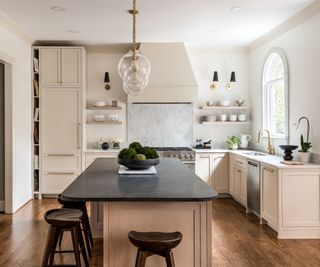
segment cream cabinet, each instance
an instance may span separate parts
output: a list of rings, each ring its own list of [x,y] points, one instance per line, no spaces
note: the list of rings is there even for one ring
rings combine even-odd
[[[216,192],[221,193],[228,193],[229,182],[228,179],[228,155],[225,153],[196,153],[196,174],[203,180],[211,186]]]
[[[40,77],[39,79],[40,87],[81,87],[81,79],[82,67],[81,56],[82,48],[76,48],[69,47],[59,48],[49,47],[47,48],[40,48],[40,54],[39,58],[40,64]]]
[[[232,154],[229,164],[230,175],[229,180],[230,186],[229,191],[231,195],[232,195],[234,199],[244,206],[247,207],[247,176],[246,163],[246,159],[233,155]]]
[[[277,230],[278,226],[278,170],[267,166],[261,165],[261,217],[266,220],[267,220],[269,224],[273,229]]]
[[[95,238],[102,238],[103,236],[103,202],[91,202],[90,215],[90,219],[92,231]],[[93,163],[94,160],[98,158],[117,158],[118,153],[116,152],[109,152],[105,151],[107,152],[86,152],[85,157],[85,166],[86,168]]]
[[[59,194],[81,173],[83,164],[82,151],[82,112],[83,94],[85,87],[85,81],[82,75],[85,69],[84,63],[85,53],[84,49],[80,47],[36,47],[39,51],[39,83],[40,87],[39,104],[40,108],[39,117],[39,132],[40,184],[40,194]]]

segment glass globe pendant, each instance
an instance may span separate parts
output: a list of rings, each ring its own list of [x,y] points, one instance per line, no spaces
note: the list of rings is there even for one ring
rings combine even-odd
[[[133,0],[133,9],[128,12],[133,15],[133,39],[132,50],[130,51],[121,58],[118,65],[118,70],[119,74],[123,81],[123,88],[126,93],[132,95],[138,95],[142,93],[148,82],[148,78],[150,73],[150,69],[151,69],[149,60],[144,56],[140,52],[137,48],[136,41],[136,14],[138,14],[138,10],[136,10],[136,0]]]

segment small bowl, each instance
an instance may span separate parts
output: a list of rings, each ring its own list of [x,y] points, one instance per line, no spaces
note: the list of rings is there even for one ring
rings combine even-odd
[[[205,121],[210,122],[215,122],[217,120],[217,116],[213,115],[207,115],[206,117],[205,115],[205,119],[204,117]]]
[[[229,115],[229,121],[233,122],[237,121],[237,115]]]
[[[220,100],[219,102],[218,100],[218,105],[221,106],[226,107],[230,106],[231,102],[228,100]]]
[[[94,106],[97,107],[102,107],[106,106],[106,102],[104,101],[96,101],[95,103],[94,101]]]
[[[241,114],[239,115],[238,116],[238,121],[242,122],[246,121],[246,115],[245,114]]]

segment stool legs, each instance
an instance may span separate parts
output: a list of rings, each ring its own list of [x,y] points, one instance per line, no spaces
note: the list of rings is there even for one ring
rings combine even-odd
[[[139,249],[138,248],[136,260],[135,267],[145,267],[146,259],[147,258],[144,252],[145,251],[143,251]]]
[[[173,254],[174,253],[170,250],[166,252],[165,255],[165,256],[167,267],[175,267]]]
[[[49,225],[48,235],[46,243],[45,250],[42,262],[42,267],[46,267],[48,263],[49,258],[53,249],[54,240],[56,231],[57,231],[57,227]]]

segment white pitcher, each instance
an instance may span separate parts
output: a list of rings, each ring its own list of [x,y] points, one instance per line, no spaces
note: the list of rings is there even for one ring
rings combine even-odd
[[[252,137],[250,135],[246,135],[242,134],[240,136],[240,148],[247,148],[248,146],[248,144]]]

